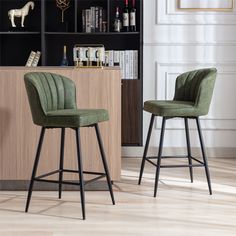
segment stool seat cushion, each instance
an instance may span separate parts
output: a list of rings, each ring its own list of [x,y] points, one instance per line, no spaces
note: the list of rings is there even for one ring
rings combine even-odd
[[[157,116],[170,117],[196,117],[206,115],[208,114],[210,103],[212,98],[213,90],[215,83],[217,71],[215,68],[206,68],[187,72],[182,74],[177,77],[175,87],[175,94],[173,100],[158,100],[146,101],[144,104],[144,110],[153,114]]]
[[[44,126],[51,127],[82,127],[92,125],[101,122],[109,120],[109,118],[108,111],[103,109],[62,109],[64,110],[60,110],[48,111],[46,115],[42,125]]]
[[[198,109],[195,107],[193,102],[180,101],[166,100],[153,100],[149,101],[146,101],[144,104],[144,110],[153,114],[157,116],[173,117],[177,117],[188,116],[186,117],[192,116],[196,116],[200,115]]]
[[[24,77],[26,88],[28,96],[33,120],[35,124],[40,126],[47,127],[60,127],[77,128],[81,127],[88,126],[101,122],[109,120],[108,111],[103,109],[77,109],[76,90],[75,83],[68,78],[57,74],[45,72],[28,72]]]

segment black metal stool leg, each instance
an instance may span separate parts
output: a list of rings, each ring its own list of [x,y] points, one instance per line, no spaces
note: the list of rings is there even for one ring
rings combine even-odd
[[[61,141],[60,152],[60,156],[59,171],[60,169],[59,176],[59,190],[58,195],[59,193],[59,199],[61,199],[62,191],[62,183],[61,183],[63,179],[63,174],[64,158],[64,151],[65,135],[65,128],[61,128]]]
[[[187,147],[187,152],[189,165],[192,165],[191,150],[190,142],[189,127],[188,122],[188,118],[184,118],[185,124],[186,139]],[[193,170],[192,166],[189,167],[190,175],[191,182],[193,182]]]
[[[147,138],[144,150],[141,166],[140,171],[139,177],[139,181],[138,183],[140,186],[141,182],[143,173],[145,165],[145,163],[147,155],[150,139],[152,131],[153,123],[154,123],[155,115],[152,114],[149,127],[148,131]]]
[[[162,154],[163,147],[164,135],[165,129],[166,117],[163,117],[162,124],[160,139],[158,155],[156,170],[155,184],[154,191],[154,197],[156,197],[158,185],[159,179],[160,170]]]
[[[202,134],[201,129],[199,118],[197,116],[196,120],[197,126],[199,137],[202,153],[205,169],[208,185],[210,195],[212,195],[211,182],[210,178],[210,174],[208,166],[208,163],[206,155],[204,143]]]
[[[103,165],[104,167],[105,172],[108,186],[109,188],[110,194],[112,201],[113,205],[115,205],[115,203],[112,187],[111,180],[108,167],[106,159],[104,150],[102,141],[99,129],[98,124],[95,124],[95,126],[96,134],[99,146],[101,156]]]
[[[80,183],[80,189],[81,201],[82,213],[83,219],[84,221],[86,217],[85,214],[85,202],[84,187],[83,170],[82,157],[81,152],[80,135],[80,131],[78,127],[75,131],[76,133],[76,140],[77,152],[78,164]]]
[[[32,194],[33,187],[34,183],[34,179],[36,175],[38,165],[40,157],[41,149],[43,142],[45,131],[45,127],[42,127],[40,136],[38,145],[36,153],[35,161],[34,162],[33,169],[32,173],[29,187],[27,200],[25,210],[25,212],[28,212],[28,210]]]

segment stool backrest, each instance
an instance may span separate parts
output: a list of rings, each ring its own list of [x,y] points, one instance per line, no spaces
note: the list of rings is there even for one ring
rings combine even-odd
[[[57,74],[45,72],[31,72],[24,75],[24,79],[31,111],[33,119],[36,124],[44,118],[48,111],[60,110],[65,109],[77,109],[76,100],[76,90],[75,85],[73,81],[63,76]]]
[[[214,68],[206,68],[208,69],[203,69],[191,71],[182,74],[178,76],[176,80],[174,100],[179,101],[187,101],[192,102],[194,103],[196,108],[200,109],[204,115],[208,113],[212,97],[216,78],[217,72],[218,71]]]

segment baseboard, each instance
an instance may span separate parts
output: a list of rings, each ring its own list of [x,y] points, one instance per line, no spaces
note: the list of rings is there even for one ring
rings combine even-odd
[[[0,190],[13,191],[24,191],[28,190],[29,185],[29,181],[25,180],[0,180]],[[34,191],[58,191],[58,184],[50,183],[35,182],[34,185]],[[106,191],[108,190],[107,183],[106,181],[96,181],[96,183],[92,183],[85,185],[85,190],[90,191]],[[64,190],[62,191],[79,191],[79,186],[69,185],[63,185],[62,189]]]
[[[216,147],[218,148],[206,148],[206,150],[208,157],[219,158],[223,158],[221,157],[228,158],[236,158],[236,148],[221,148]],[[142,157],[143,153],[144,147],[122,147],[122,156],[125,157]],[[183,147],[178,148],[168,147],[166,148],[164,148],[163,153],[164,151],[164,155],[180,155],[186,153],[186,148],[181,148]],[[150,147],[148,153],[148,155],[157,155],[158,151],[158,147]],[[200,148],[194,147],[192,149],[192,154],[196,156],[200,156],[201,155],[201,151]]]

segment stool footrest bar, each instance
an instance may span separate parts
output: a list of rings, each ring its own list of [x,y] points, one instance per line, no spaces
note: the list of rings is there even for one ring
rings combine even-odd
[[[151,164],[155,166],[157,166],[155,163],[148,159],[145,160],[147,161]]]
[[[203,165],[205,164],[201,161],[191,156],[190,157],[191,159]]]
[[[84,185],[89,184],[98,180],[105,177],[107,175],[104,174],[102,175],[97,177],[90,180],[85,181],[84,184],[86,184]]]
[[[93,172],[87,171],[83,171],[84,174],[97,175],[102,175],[106,173],[98,172]],[[78,170],[74,170],[64,169],[61,171],[65,172],[70,173],[78,173]]]
[[[165,159],[169,159],[174,158],[172,159],[177,158],[188,158],[188,156],[184,155],[179,155],[177,156],[163,156],[160,158]],[[150,156],[152,157],[146,157],[146,159],[156,159],[159,157],[155,156]]]
[[[37,177],[33,179],[36,181],[41,182],[54,183],[59,184],[63,184],[74,185],[80,186],[80,183],[79,182],[65,181],[59,182],[61,181],[56,180],[52,180],[44,179]],[[85,181],[84,180],[84,185],[89,184],[98,180],[105,177],[107,175],[103,174],[95,178]]]
[[[57,180],[52,180],[44,179],[34,178],[35,181],[41,182],[54,183],[58,184],[61,183]],[[62,181],[61,184],[75,185],[79,186],[81,184],[78,182],[74,182],[66,181]]]
[[[194,164],[190,165],[161,165],[160,168],[177,168],[192,167],[201,167],[205,165],[203,164]]]
[[[80,186],[80,184],[79,182],[65,181],[52,180],[44,179],[43,178],[50,176],[54,174],[60,173],[62,172],[73,173],[77,173],[80,171],[76,170],[62,169],[64,170],[57,170],[44,174],[43,174],[39,176],[34,178],[35,181],[44,182],[50,183],[63,184],[75,185]],[[94,175],[98,175],[99,176],[86,181],[84,181],[84,185],[94,182],[100,179],[105,177],[106,175],[105,173],[97,172],[83,171],[84,174]]]
[[[78,170],[72,170],[65,169],[61,170],[57,170],[47,173],[41,175],[36,177],[38,179],[44,178],[52,175],[55,174],[62,172],[73,173],[78,173]],[[83,171],[84,174],[95,175],[100,175],[105,176],[105,173],[99,172],[95,172]]]
[[[194,157],[191,156],[187,157],[189,156],[164,156],[160,157],[163,159],[164,158],[168,158],[166,159],[171,158],[188,158],[190,157],[191,159],[199,163],[201,165],[199,166],[204,166],[204,163],[203,162],[199,160]],[[157,157],[146,157],[146,161],[147,161],[153,165],[156,166],[156,164],[150,160],[156,160],[159,158]],[[186,167],[197,167],[200,165],[186,165]]]
[[[51,175],[61,172],[61,170],[56,170],[45,174],[43,174],[35,178],[39,179],[50,176]]]

